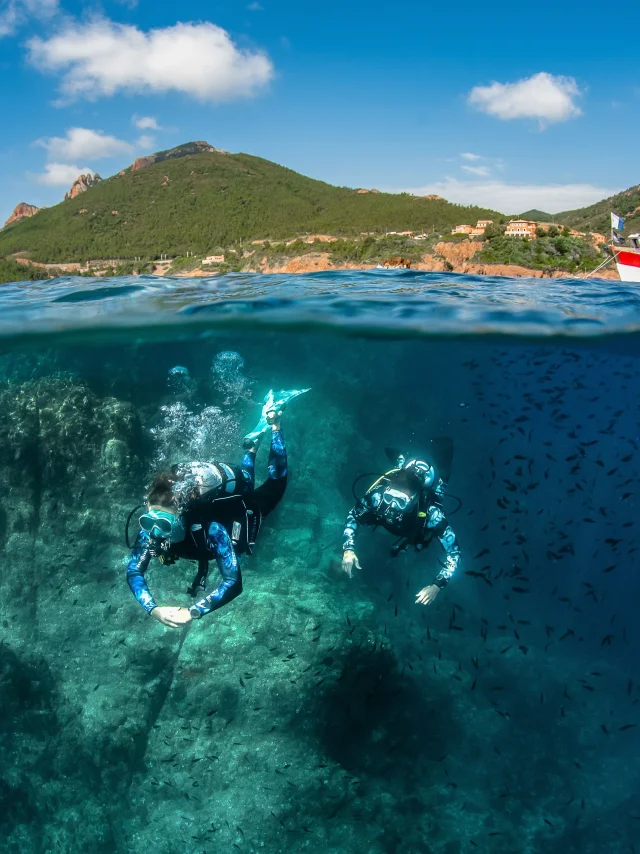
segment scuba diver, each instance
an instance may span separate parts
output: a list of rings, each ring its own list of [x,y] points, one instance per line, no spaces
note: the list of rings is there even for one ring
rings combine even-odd
[[[453,442],[447,438],[432,439],[433,464],[421,459],[406,459],[403,453],[387,448],[387,454],[395,460],[395,468],[378,478],[362,497],[357,500],[356,504],[348,514],[344,532],[342,569],[351,577],[353,568],[362,569],[355,551],[355,536],[360,525],[381,526],[399,538],[390,551],[394,557],[413,546],[417,552],[423,550],[434,537],[438,538],[446,554],[440,570],[433,583],[417,592],[416,604],[430,605],[447,584],[460,562],[460,550],[455,534],[447,520],[443,506],[453,455]]]
[[[144,609],[167,627],[179,628],[228,604],[242,592],[242,579],[238,556],[252,551],[263,519],[271,513],[285,493],[288,474],[287,453],[280,420],[287,403],[310,389],[268,392],[257,427],[243,439],[245,451],[240,467],[220,462],[195,462],[173,466],[172,471],[156,474],[146,497],[146,512],[139,517],[140,529],[132,549],[126,572],[128,583],[135,597]],[[165,565],[171,565],[181,558],[197,561],[198,571],[187,592],[193,597],[203,594],[191,607],[160,606],[155,601],[143,577],[153,556]],[[259,488],[254,487],[256,455],[262,435],[271,432],[267,479]],[[213,591],[204,596],[211,559],[216,559],[222,579]],[[127,521],[127,546],[129,521],[138,508],[134,508]]]

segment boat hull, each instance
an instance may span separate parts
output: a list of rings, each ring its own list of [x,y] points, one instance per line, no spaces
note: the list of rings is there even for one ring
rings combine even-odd
[[[621,281],[640,283],[640,251],[627,249],[622,249],[618,247],[611,247],[615,254],[616,264]]]

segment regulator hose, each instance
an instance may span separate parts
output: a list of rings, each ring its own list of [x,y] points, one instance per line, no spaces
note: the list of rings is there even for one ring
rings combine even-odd
[[[128,548],[131,549],[132,547],[129,536],[129,530],[130,522],[134,514],[141,508],[145,506],[144,502],[134,507],[131,511],[128,516],[126,521],[125,528],[125,541]]]

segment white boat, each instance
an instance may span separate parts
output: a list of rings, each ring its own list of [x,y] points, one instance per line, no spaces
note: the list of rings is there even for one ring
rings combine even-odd
[[[621,281],[640,283],[640,233],[629,235],[630,246],[613,244],[609,247],[614,257],[619,275]]]

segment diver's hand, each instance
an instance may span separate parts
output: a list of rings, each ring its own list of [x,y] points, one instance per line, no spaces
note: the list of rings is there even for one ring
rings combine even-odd
[[[439,593],[440,593],[440,589],[436,584],[427,586],[418,592],[416,599],[416,604],[428,605],[434,601]]]
[[[189,611],[189,609],[183,607],[165,606],[157,606],[151,611],[151,615],[164,625],[173,628],[180,628],[192,621]]]
[[[342,568],[344,572],[346,572],[349,577],[352,577],[352,572],[354,567],[360,570],[361,566],[355,551],[348,549],[343,552]]]

